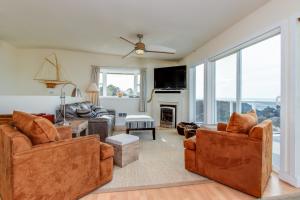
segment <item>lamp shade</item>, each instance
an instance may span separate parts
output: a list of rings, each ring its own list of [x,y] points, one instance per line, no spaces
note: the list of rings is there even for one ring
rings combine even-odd
[[[96,83],[90,83],[87,89],[86,88],[86,92],[90,93],[94,93],[99,92],[99,89]]]

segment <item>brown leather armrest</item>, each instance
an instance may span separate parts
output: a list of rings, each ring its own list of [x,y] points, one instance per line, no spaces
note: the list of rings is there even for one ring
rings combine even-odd
[[[101,160],[103,160],[114,156],[114,149],[111,145],[101,142],[100,145],[100,156]]]
[[[71,126],[59,126],[61,127],[57,127],[57,132],[58,130],[60,140],[71,139],[72,137],[72,130]]]
[[[227,125],[227,123],[223,123],[221,122],[217,124],[217,130],[220,131],[226,131]]]
[[[196,148],[196,136],[194,136],[190,138],[184,140],[184,146],[186,149],[195,150]]]
[[[261,123],[253,127],[249,132],[249,137],[256,139],[262,140],[264,136],[267,137],[272,137],[273,133],[272,121],[270,120],[266,120]]]

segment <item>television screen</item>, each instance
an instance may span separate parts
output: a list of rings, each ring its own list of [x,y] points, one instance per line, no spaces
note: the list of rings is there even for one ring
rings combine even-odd
[[[155,68],[154,71],[154,88],[157,89],[182,89],[186,88],[186,66],[175,66],[173,67],[159,68]]]

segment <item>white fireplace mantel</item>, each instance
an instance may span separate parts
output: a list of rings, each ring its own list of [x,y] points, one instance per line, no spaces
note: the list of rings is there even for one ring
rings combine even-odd
[[[182,93],[155,93],[153,98],[152,107],[152,115],[156,122],[156,126],[160,126],[160,105],[164,104],[165,105],[175,105],[176,107],[176,115],[177,123],[183,121],[184,108],[185,96],[185,92],[184,90],[180,92]]]

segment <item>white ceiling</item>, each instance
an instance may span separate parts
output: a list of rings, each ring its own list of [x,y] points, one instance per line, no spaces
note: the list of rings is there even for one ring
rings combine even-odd
[[[136,33],[144,33],[144,43],[149,44],[166,46],[177,50],[177,54],[173,55],[147,54],[146,57],[165,59],[179,59],[190,53],[221,32],[231,25],[243,18],[268,1],[269,0],[147,0],[39,0],[0,0],[0,40],[5,40],[19,47],[59,48],[120,55],[124,55],[130,51],[132,47],[125,42],[119,39],[119,35],[136,42]]]

